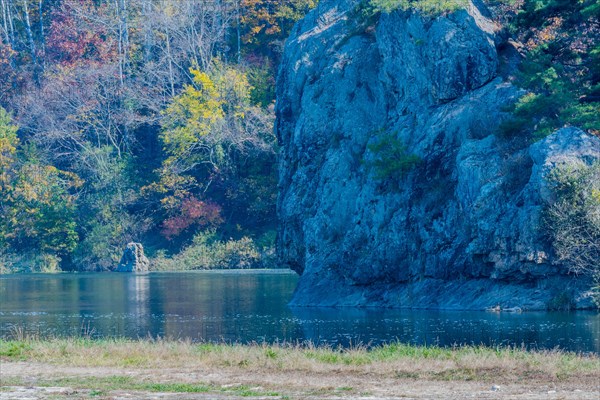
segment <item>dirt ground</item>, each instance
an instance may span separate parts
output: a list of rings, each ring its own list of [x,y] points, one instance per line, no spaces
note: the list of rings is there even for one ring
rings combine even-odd
[[[73,367],[27,362],[2,361],[0,368],[1,387],[0,399],[81,399],[85,398],[104,399],[263,399],[551,399],[600,399],[600,378],[590,377],[563,382],[544,382],[524,379],[519,382],[508,382],[499,375],[496,382],[421,380],[408,377],[388,377],[370,373],[368,367],[359,373],[351,373],[340,370],[325,374],[310,372],[270,372],[266,374],[234,368],[212,369],[157,369],[90,367]],[[109,378],[117,376],[130,377],[133,381],[189,384],[200,383],[209,385],[211,389],[204,393],[186,393],[151,391],[125,390],[121,388],[100,390],[95,387],[86,387],[85,382],[95,379]],[[69,386],[59,383],[67,378],[75,382],[79,379],[84,383]],[[250,389],[243,393],[229,392],[228,388],[243,387]]]

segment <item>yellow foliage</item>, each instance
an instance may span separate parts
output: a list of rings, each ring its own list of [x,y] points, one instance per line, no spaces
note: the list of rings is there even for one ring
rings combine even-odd
[[[10,115],[0,106],[0,167],[3,175],[13,162],[13,156],[19,143],[16,133],[17,133],[18,127],[12,124]]]
[[[193,177],[175,174],[168,168],[164,168],[159,171],[160,178],[159,181],[144,187],[141,190],[144,195],[160,194],[165,196],[160,201],[163,208],[167,210],[174,209],[180,204],[182,200],[190,196],[190,189],[199,186]]]
[[[83,184],[83,180],[73,173],[62,171],[53,166],[46,166],[35,164],[26,164],[19,171],[20,176],[13,189],[13,196],[27,202],[31,202],[35,201],[39,204],[50,205],[56,200],[57,189],[61,192],[66,194],[61,198],[65,203],[70,204],[74,201],[73,196],[67,194],[67,191],[72,188],[78,188]]]
[[[600,190],[594,189],[592,191],[592,197],[594,200],[595,201],[600,204]]]
[[[210,133],[214,128],[224,117],[223,104],[216,86],[208,74],[192,69],[194,85],[186,85],[182,93],[173,99],[173,101],[165,111],[165,129],[162,134],[162,139],[170,152],[176,154],[183,154],[191,144],[195,143],[199,138]]]
[[[16,153],[16,144],[18,143],[18,139],[13,139],[0,129],[0,159],[7,156]]]
[[[208,135],[219,133],[227,123],[243,120],[246,115],[245,111],[250,105],[250,93],[252,88],[246,75],[232,67],[216,62],[209,72],[202,71],[195,69],[190,69],[193,79],[193,84],[185,86],[181,94],[177,95],[164,112],[163,129],[161,136],[165,149],[171,155],[164,165],[174,164],[174,160],[184,157],[189,157],[189,152],[193,150],[195,145]]]

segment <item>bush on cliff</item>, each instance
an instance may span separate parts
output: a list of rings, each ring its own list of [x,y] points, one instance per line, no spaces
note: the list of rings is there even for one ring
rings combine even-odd
[[[559,260],[569,267],[570,272],[590,276],[594,283],[592,294],[595,302],[600,308],[600,163],[590,166],[582,164],[568,164],[555,168],[550,175],[548,180],[556,197],[554,202],[546,208],[545,225],[551,239],[554,249]]]
[[[368,155],[363,162],[371,173],[374,179],[383,182],[390,182],[397,185],[400,178],[417,164],[420,160],[418,156],[409,153],[406,146],[396,135],[396,133],[388,133],[380,132],[375,140],[367,146]]]

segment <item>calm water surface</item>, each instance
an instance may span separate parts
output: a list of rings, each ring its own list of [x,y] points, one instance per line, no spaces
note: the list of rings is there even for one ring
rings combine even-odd
[[[0,277],[0,337],[11,337],[19,330],[42,336],[65,336],[90,335],[94,337],[159,337],[200,341],[257,342],[312,342],[331,345],[378,344],[391,341],[448,346],[457,344],[514,345],[542,349],[560,348],[565,350],[600,353],[600,315],[595,312],[499,314],[482,312],[417,311],[358,309],[289,308],[287,304],[291,297],[298,278],[295,274],[283,271],[210,272],[131,274],[104,273],[96,274],[12,275]]]

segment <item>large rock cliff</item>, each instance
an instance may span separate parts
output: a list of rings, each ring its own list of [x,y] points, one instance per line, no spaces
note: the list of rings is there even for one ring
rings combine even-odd
[[[517,98],[520,92],[499,75],[506,63],[503,39],[480,6],[438,17],[422,16],[413,11],[395,11],[371,20],[360,12],[360,0],[322,0],[319,7],[298,23],[286,45],[277,85],[277,133],[281,146],[278,253],[281,262],[302,274],[292,304],[479,309],[496,305],[538,310],[560,297],[585,308],[591,304],[580,295],[587,283],[567,274],[566,268],[553,261],[551,248],[540,227],[541,214],[548,195],[544,178],[555,163],[570,159],[600,160],[600,140],[576,129],[568,127],[531,146],[497,138],[497,127],[506,116],[503,110]],[[407,155],[416,155],[419,160],[404,173],[385,178],[376,175],[369,161],[377,157],[374,150],[385,135],[392,135]]]

